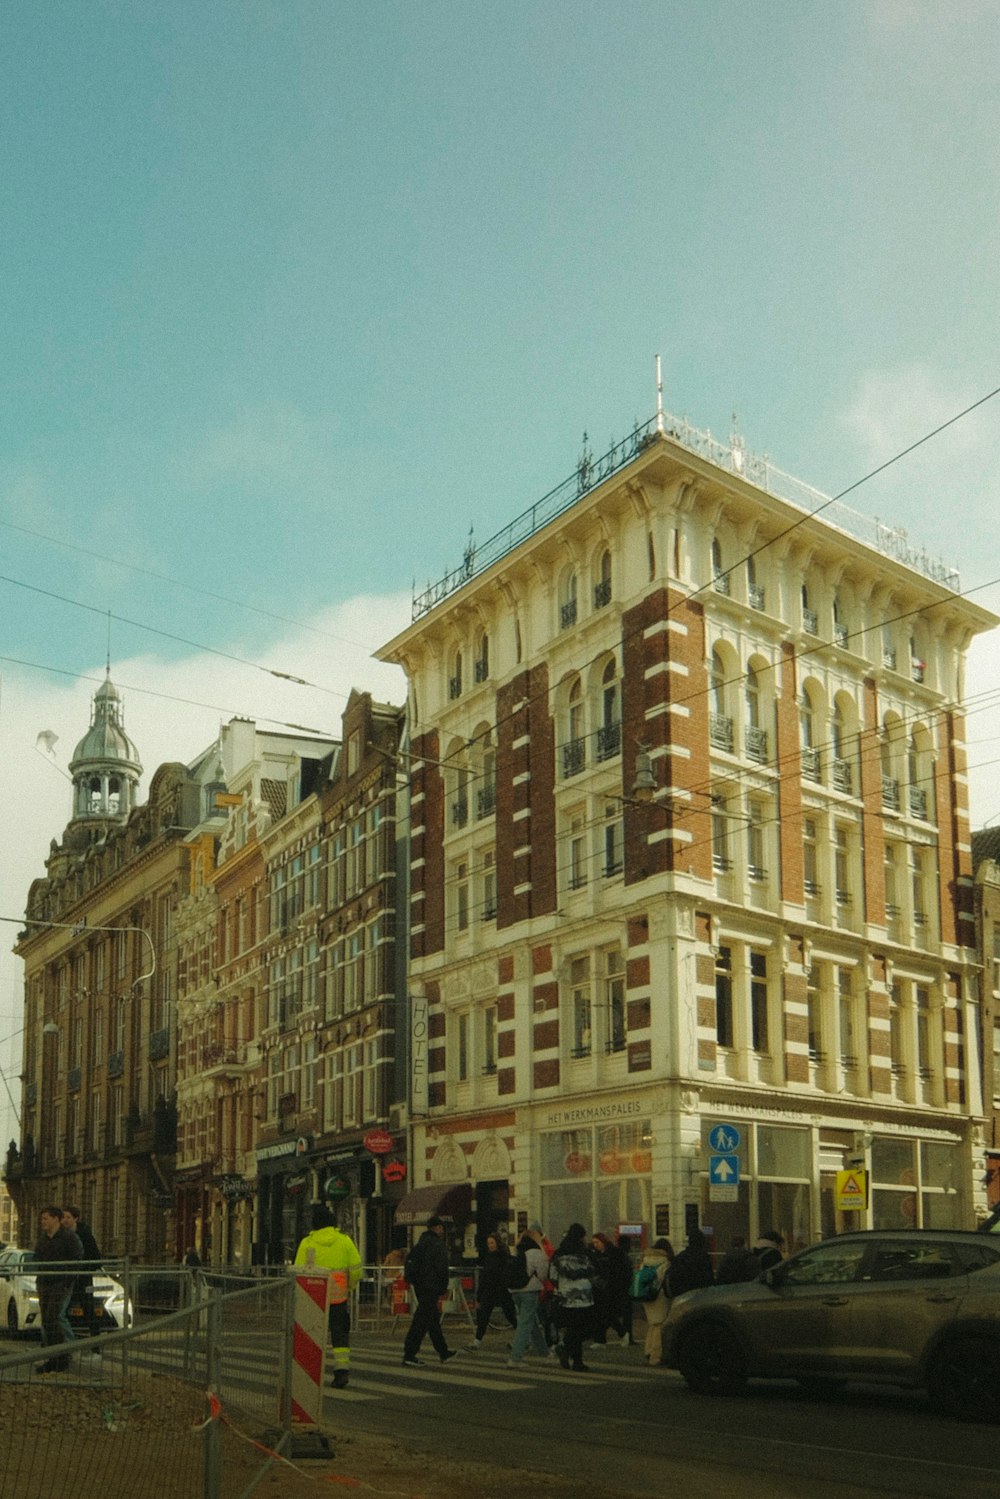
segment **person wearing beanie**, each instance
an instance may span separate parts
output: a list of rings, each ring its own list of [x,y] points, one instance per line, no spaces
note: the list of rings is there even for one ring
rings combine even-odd
[[[670,1267],[667,1279],[668,1296],[675,1297],[688,1291],[710,1286],[714,1283],[714,1275],[707,1241],[700,1228],[694,1228],[689,1234],[686,1247],[677,1255]]]
[[[349,1293],[361,1279],[362,1269],[359,1252],[350,1236],[339,1230],[332,1212],[326,1204],[318,1203],[312,1207],[312,1231],[300,1241],[294,1263],[298,1266],[314,1265],[329,1271],[329,1334],[334,1364],[333,1386],[342,1388],[348,1385],[350,1357],[349,1342],[350,1322]]]

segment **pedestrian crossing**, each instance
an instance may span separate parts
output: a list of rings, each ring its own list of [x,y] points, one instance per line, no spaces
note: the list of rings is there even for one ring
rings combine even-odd
[[[480,1390],[498,1396],[509,1396],[549,1384],[568,1385],[647,1382],[654,1373],[645,1366],[641,1350],[614,1345],[586,1351],[587,1372],[565,1371],[557,1360],[528,1354],[520,1365],[510,1366],[508,1340],[499,1335],[494,1347],[472,1351],[454,1339],[452,1343],[460,1355],[443,1366],[432,1349],[426,1346],[420,1353],[425,1362],[419,1367],[402,1367],[402,1340],[381,1339],[374,1341],[362,1336],[352,1342],[349,1386],[342,1389],[327,1389],[327,1400],[338,1405],[378,1400],[391,1396],[408,1402],[444,1398],[453,1400],[460,1390]]]

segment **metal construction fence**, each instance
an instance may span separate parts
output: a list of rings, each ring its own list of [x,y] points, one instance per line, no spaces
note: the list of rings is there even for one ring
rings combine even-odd
[[[237,1289],[218,1289],[191,1276],[177,1280],[191,1304],[133,1327],[48,1348],[10,1343],[0,1362],[0,1499],[27,1499],[64,1493],[86,1499],[248,1499],[289,1440],[294,1279],[285,1272]],[[68,1368],[45,1374],[41,1369],[50,1355],[68,1356]],[[141,1299],[141,1280],[123,1271],[131,1293]]]

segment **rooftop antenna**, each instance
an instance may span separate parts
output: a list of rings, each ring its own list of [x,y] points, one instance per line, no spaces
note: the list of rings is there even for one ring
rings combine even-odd
[[[655,357],[657,398],[656,403],[656,430],[658,434],[664,435],[663,395],[661,357],[658,353]]]
[[[110,656],[111,634],[111,621],[112,617],[110,607],[107,612],[108,621],[107,626],[107,642],[106,665],[106,673],[110,679]]]

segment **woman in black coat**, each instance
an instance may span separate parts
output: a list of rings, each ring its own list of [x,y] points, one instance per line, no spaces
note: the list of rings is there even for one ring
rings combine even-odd
[[[700,1229],[694,1229],[689,1235],[686,1247],[676,1257],[670,1267],[667,1278],[669,1297],[674,1298],[688,1291],[710,1286],[715,1282],[707,1241]]]
[[[506,1285],[511,1261],[508,1251],[500,1242],[495,1234],[489,1234],[480,1260],[477,1293],[477,1313],[475,1338],[471,1348],[478,1350],[482,1345],[492,1312],[499,1306],[512,1329],[516,1326],[517,1318],[513,1300]]]

